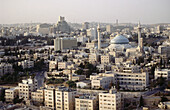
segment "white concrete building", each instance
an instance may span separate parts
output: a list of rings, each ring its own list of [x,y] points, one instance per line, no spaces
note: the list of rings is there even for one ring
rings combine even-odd
[[[54,50],[56,51],[60,51],[58,50],[62,51],[60,50],[71,49],[77,47],[77,39],[75,38],[58,38],[54,39]]]
[[[105,89],[109,88],[109,87],[113,82],[113,77],[97,77],[91,80],[91,88],[97,88],[95,89],[101,88]]]
[[[67,62],[58,62],[58,69],[66,69],[68,64]]]
[[[31,93],[34,89],[34,86],[33,79],[29,78],[30,79],[24,80],[23,79],[21,83],[18,83],[19,91],[19,99],[20,99],[24,98],[22,99],[27,100],[31,99]]]
[[[156,68],[155,73],[154,77],[155,75],[155,80],[160,77],[161,77],[162,74],[162,77],[166,79],[166,80],[170,80],[170,70],[168,69],[157,69]]]
[[[101,58],[101,64],[109,64],[111,61],[111,56],[109,55],[101,55],[100,60]]]
[[[142,90],[146,88],[147,86],[148,88],[149,82],[149,74],[145,72],[141,73],[126,73],[118,72],[114,72],[115,76],[115,80],[120,82],[119,83],[119,84],[121,88],[133,90]]]
[[[67,88],[59,88],[55,90],[55,98],[56,110],[74,110],[75,100],[76,91],[71,90]]]
[[[92,63],[100,61],[99,60],[99,55],[95,53],[94,54],[90,54],[89,57],[89,62]]]
[[[19,92],[17,91],[19,91],[19,87],[13,87],[15,88],[6,89],[5,92],[5,101],[8,102],[13,102],[14,98],[16,98],[17,97]]]
[[[122,102],[121,100],[122,96],[121,98],[121,93],[117,92],[116,91],[113,87],[109,92],[110,93],[99,93],[99,110],[122,110],[122,104],[121,106]]]
[[[80,96],[80,97],[75,99],[75,110],[96,110],[97,108],[97,97],[93,96]]]
[[[56,106],[55,105],[55,98],[54,100],[55,96],[55,89],[53,88],[48,88],[50,89],[45,89],[44,92],[44,101],[45,107],[46,107],[50,110],[55,110]]]
[[[39,89],[33,92],[31,92],[31,100],[32,100],[34,104],[42,104],[44,101],[44,90],[43,89]]]
[[[23,69],[29,68],[33,68],[34,66],[34,61],[24,60],[25,61],[18,62],[19,67],[21,65]]]

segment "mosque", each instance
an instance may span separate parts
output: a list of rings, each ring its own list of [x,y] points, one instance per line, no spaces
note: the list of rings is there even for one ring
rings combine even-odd
[[[130,54],[134,56],[139,55],[139,53],[141,53],[140,55],[144,53],[143,40],[143,38],[141,38],[141,28],[142,30],[140,23],[138,25],[138,46],[136,47],[131,46],[129,43],[128,37],[127,39],[125,36],[124,36],[120,34],[118,34],[110,41],[110,45],[106,48],[104,49],[111,52],[114,51],[116,52],[117,51],[125,53],[128,57]],[[100,29],[99,28],[101,27],[98,27],[98,49],[99,51],[101,47],[100,44],[101,46],[100,35],[101,37],[100,33]]]
[[[110,42],[110,44],[108,48],[110,51],[116,51],[114,50],[119,51],[124,51],[122,50],[127,49],[133,47],[129,44],[129,40],[124,36],[119,34],[115,36]]]

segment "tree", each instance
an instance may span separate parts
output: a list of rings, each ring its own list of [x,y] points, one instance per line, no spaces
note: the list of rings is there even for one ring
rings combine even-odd
[[[140,107],[144,106],[143,97],[141,95],[140,99],[139,106]]]
[[[67,56],[66,54],[63,58],[64,59],[62,60],[67,62]]]
[[[14,104],[19,103],[21,103],[23,101],[23,97],[22,99],[19,99],[19,96],[18,96],[14,98],[13,101]]]
[[[5,102],[5,89],[2,89],[0,97],[0,101]]]
[[[120,82],[118,80],[116,84],[116,89],[119,90],[120,90]]]
[[[158,79],[157,83],[160,87],[161,86],[165,83],[165,79],[162,77],[162,73],[161,75]]]
[[[67,85],[71,88],[76,88],[76,83],[73,81],[67,81],[66,84],[69,84]]]
[[[165,102],[168,101],[167,97],[163,96],[161,98],[161,102]]]

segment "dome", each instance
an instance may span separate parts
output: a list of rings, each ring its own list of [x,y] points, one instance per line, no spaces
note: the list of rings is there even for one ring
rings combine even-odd
[[[125,37],[122,35],[117,35],[117,36],[113,38],[110,42],[112,44],[128,44],[129,42],[129,40]]]

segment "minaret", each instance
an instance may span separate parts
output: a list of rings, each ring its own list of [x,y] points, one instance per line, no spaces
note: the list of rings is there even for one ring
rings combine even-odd
[[[138,26],[138,46],[139,52],[143,53],[143,38],[141,36],[141,29],[142,29],[139,21]]]
[[[141,45],[140,43],[142,42],[140,42],[141,38],[141,29],[142,29],[139,21],[138,25],[138,29],[137,27],[138,31],[138,47],[142,46]]]
[[[101,33],[100,25],[99,23],[97,28],[98,36],[98,50],[101,49],[101,36],[100,31]]]

